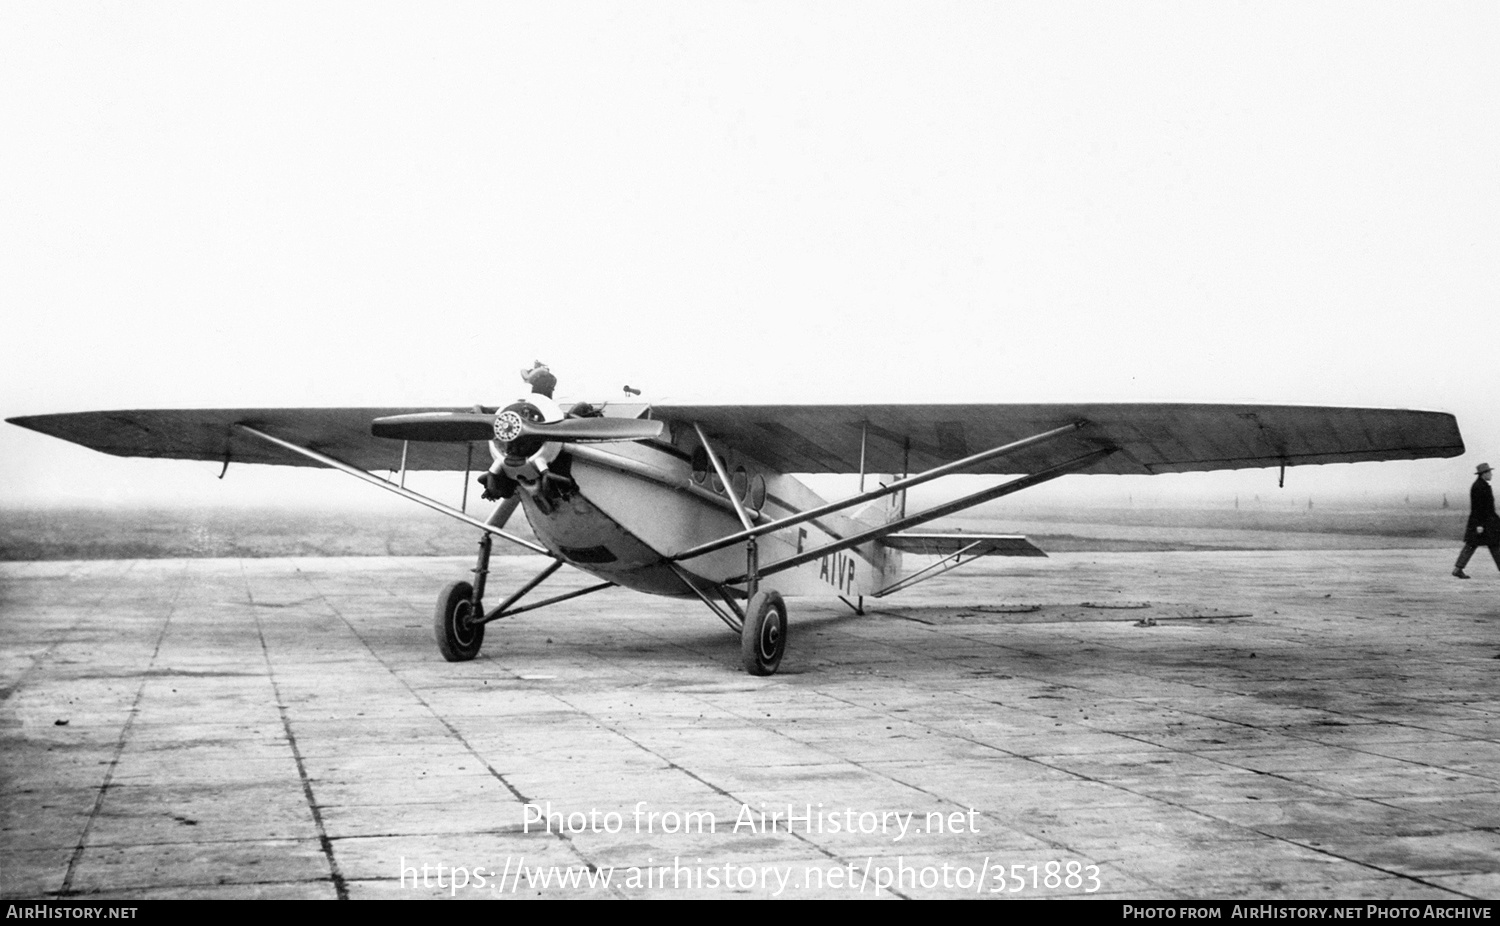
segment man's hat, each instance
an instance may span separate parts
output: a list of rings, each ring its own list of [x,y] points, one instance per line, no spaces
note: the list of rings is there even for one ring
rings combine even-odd
[[[521,378],[530,385],[533,392],[551,398],[558,379],[551,373],[547,366],[537,360],[532,367],[521,371]]]
[[[1476,469],[1476,473],[1481,475],[1486,472],[1491,471],[1492,467],[1487,463],[1480,463]]]

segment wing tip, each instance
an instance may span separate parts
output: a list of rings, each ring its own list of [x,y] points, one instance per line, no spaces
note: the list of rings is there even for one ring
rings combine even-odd
[[[4,419],[6,423],[41,433],[52,434],[45,426],[47,422],[64,416],[56,415],[47,415],[33,415],[17,416]]]

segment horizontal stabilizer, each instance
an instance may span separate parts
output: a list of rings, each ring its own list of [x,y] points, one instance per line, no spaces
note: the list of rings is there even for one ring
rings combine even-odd
[[[1013,556],[1046,557],[1046,553],[1022,536],[1012,534],[930,533],[900,532],[885,537],[880,542],[894,549],[913,554],[950,556],[968,548],[966,556]]]

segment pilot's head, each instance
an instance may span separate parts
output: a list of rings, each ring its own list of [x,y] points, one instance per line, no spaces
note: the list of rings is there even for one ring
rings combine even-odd
[[[520,373],[522,379],[530,385],[532,392],[551,398],[557,381],[546,365],[536,360],[531,367],[522,369]]]

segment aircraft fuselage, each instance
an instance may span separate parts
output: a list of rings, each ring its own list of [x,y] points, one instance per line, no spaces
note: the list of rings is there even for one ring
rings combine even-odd
[[[775,520],[821,504],[823,500],[796,479],[767,469],[749,457],[731,452],[723,460],[730,484],[719,478],[703,453],[691,452],[665,440],[597,446],[575,445],[562,448],[551,469],[567,475],[573,485],[555,492],[522,490],[525,510],[539,542],[569,564],[618,585],[653,594],[680,597],[694,595],[667,561],[673,556],[743,529],[728,494],[734,492],[754,524]],[[762,585],[786,596],[867,595],[881,588],[887,574],[900,573],[899,553],[871,542],[764,578]],[[869,527],[835,514],[762,536],[758,541],[759,562],[763,566]],[[677,563],[695,581],[712,588],[747,572],[746,546],[740,544]]]

